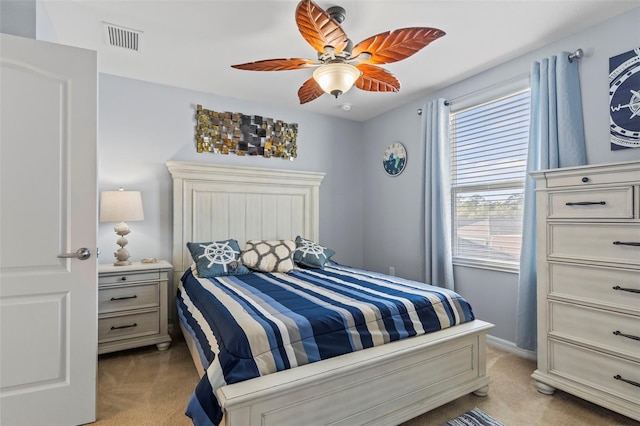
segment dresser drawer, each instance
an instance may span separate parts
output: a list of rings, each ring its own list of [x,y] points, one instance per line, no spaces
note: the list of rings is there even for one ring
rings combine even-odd
[[[156,334],[160,334],[160,323],[159,310],[148,312],[99,318],[98,323],[98,339],[99,343]]]
[[[548,258],[555,258],[582,259],[580,260],[610,262],[620,264],[628,264],[636,267],[640,266],[640,246],[616,245],[615,242],[625,242],[640,243],[640,226],[636,224],[582,224],[549,224]]]
[[[98,310],[99,314],[126,310],[153,307],[159,306],[159,283],[155,283],[132,285],[123,285],[115,287],[110,287],[100,288],[98,294]]]
[[[550,173],[546,175],[546,186],[549,188],[571,186],[576,186],[585,187],[590,185],[611,184],[618,184],[625,183],[636,184],[640,179],[638,176],[638,165],[629,163],[631,164],[619,168],[614,172],[606,167],[602,168],[586,168],[583,170],[567,170],[557,169],[549,171]]]
[[[608,219],[619,218],[633,218],[633,186],[620,187],[601,189],[586,189],[567,191],[549,192],[549,199],[548,218],[604,218]]]
[[[595,389],[599,389],[635,404],[640,404],[640,387],[615,379],[617,376],[640,384],[640,364],[580,347],[551,340],[549,345],[550,353],[550,373],[584,384]]]
[[[571,301],[575,300],[606,307],[616,310],[623,310],[640,313],[640,271],[598,267],[594,266],[553,263],[549,263],[549,297],[555,299],[561,298]]]
[[[635,358],[640,362],[640,317],[631,315],[618,314],[613,312],[564,303],[551,302],[549,306],[550,313],[549,332],[550,337],[560,337],[573,340],[580,344],[595,346],[600,349],[622,353]]]
[[[109,275],[105,275],[101,274],[98,281],[99,285],[118,284],[140,281],[148,281],[159,280],[161,274],[159,270],[150,271],[139,273],[128,273],[124,272],[120,274]]]

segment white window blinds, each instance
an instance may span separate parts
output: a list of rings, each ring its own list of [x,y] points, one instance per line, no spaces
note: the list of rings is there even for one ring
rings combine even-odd
[[[522,229],[523,190],[526,167],[529,128],[530,92],[525,90],[453,112],[451,116],[451,139],[452,145],[451,168],[453,227],[453,262],[491,265],[509,268],[517,268],[519,261]]]

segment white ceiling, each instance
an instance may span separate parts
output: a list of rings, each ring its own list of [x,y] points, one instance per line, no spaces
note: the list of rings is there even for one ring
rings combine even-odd
[[[325,10],[334,5],[345,7],[347,15],[343,28],[354,44],[374,34],[405,27],[423,26],[439,28],[448,34],[403,61],[382,66],[398,77],[402,85],[400,93],[383,93],[365,92],[355,88],[336,99],[326,94],[306,105],[299,105],[297,90],[311,75],[313,69],[273,72],[257,72],[232,69],[230,65],[264,59],[297,57],[315,59],[316,53],[299,34],[295,21],[296,0],[264,1],[172,0],[41,0],[38,16],[38,38],[96,50],[100,72],[264,103],[295,108],[359,121],[363,121],[424,95],[596,24],[640,5],[640,0],[501,0],[344,1],[340,0],[316,0],[317,4]],[[107,45],[103,22],[142,31],[140,52]],[[347,113],[339,107],[346,103],[353,105]],[[566,46],[567,51],[582,46]]]

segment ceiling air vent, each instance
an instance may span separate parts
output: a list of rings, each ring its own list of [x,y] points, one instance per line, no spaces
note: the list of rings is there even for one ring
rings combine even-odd
[[[140,51],[140,42],[142,31],[132,29],[104,22],[103,23],[106,33],[107,43],[111,46],[120,47],[136,51]]]

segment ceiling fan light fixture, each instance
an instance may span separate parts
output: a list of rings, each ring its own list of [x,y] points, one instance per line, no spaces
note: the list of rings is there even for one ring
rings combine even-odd
[[[337,6],[324,10],[312,0],[300,0],[296,9],[295,19],[299,32],[305,40],[317,52],[317,60],[301,58],[271,59],[257,61],[231,66],[237,69],[257,71],[279,71],[315,68],[312,78],[308,78],[298,90],[298,97],[301,105],[317,99],[326,93],[337,97],[351,89],[354,85],[360,90],[372,92],[399,92],[401,82],[390,72],[377,65],[401,61],[411,56],[435,40],[445,35],[444,31],[429,27],[408,27],[380,33],[361,41],[354,45],[340,25],[345,17],[344,9]]]
[[[330,63],[321,66],[314,71],[313,76],[314,79],[326,94],[330,94],[336,97],[348,91],[360,76],[361,72],[355,66],[345,63]]]

